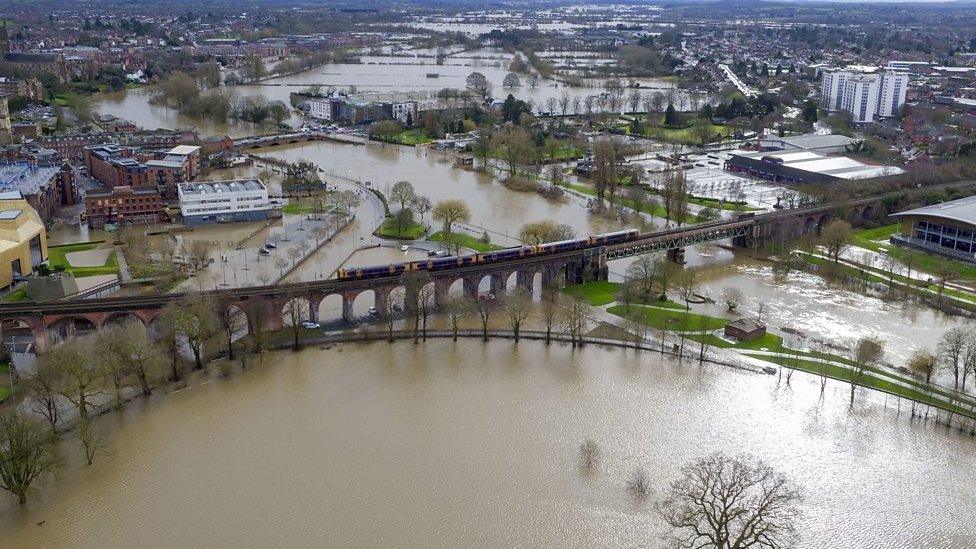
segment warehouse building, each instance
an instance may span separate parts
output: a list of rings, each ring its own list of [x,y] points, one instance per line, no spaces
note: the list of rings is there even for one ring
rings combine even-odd
[[[893,244],[909,247],[960,260],[976,263],[976,196],[969,197],[893,214],[890,216],[900,221],[900,232],[890,237]]]
[[[732,153],[723,166],[727,170],[777,182],[792,183],[826,183],[893,176],[905,173],[901,168],[881,165],[870,165],[845,157],[831,157],[811,151],[795,151],[746,152]]]

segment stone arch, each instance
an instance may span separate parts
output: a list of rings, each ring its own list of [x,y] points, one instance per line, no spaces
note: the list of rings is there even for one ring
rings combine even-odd
[[[864,207],[860,220],[867,222],[875,221],[874,220],[877,214],[877,210],[874,204],[869,204]]]
[[[118,326],[121,326],[130,322],[138,322],[148,328],[148,327],[144,319],[134,312],[130,311],[126,311],[124,312],[118,312],[107,315],[102,322],[100,327],[106,328]]]
[[[832,216],[830,213],[825,213],[820,216],[817,222],[816,230],[818,234],[827,223],[831,220]]]
[[[352,296],[350,305],[353,318],[358,318],[370,315],[370,308],[376,308],[377,312],[376,303],[378,292],[383,291],[376,288],[369,288],[361,291]]]
[[[98,327],[94,320],[85,316],[63,316],[48,324],[47,328],[54,343],[58,343],[74,337],[85,335],[95,332]]]
[[[320,296],[315,304],[315,320],[323,324],[338,321],[343,318],[343,309],[344,299],[343,294],[337,293],[331,293]],[[355,294],[352,298],[355,299]]]
[[[803,234],[815,233],[818,229],[817,224],[817,219],[814,217],[808,217],[804,223]]]

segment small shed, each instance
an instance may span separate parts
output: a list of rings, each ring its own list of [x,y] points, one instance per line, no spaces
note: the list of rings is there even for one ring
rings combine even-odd
[[[766,332],[766,326],[759,323],[751,319],[741,318],[736,320],[728,322],[724,328],[724,332],[725,336],[733,338],[739,341],[751,341],[762,337]]]

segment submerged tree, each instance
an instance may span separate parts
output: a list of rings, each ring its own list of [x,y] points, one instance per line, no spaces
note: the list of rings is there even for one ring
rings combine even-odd
[[[0,487],[12,493],[21,505],[26,504],[28,491],[33,483],[42,475],[53,472],[60,462],[55,451],[56,434],[42,424],[24,417],[14,412],[6,412],[0,415]]]
[[[746,456],[736,457],[715,453],[695,461],[683,467],[679,478],[671,484],[668,494],[657,506],[658,511],[671,529],[669,537],[674,546],[688,549],[710,547],[726,549],[754,547],[771,549],[790,546],[797,538],[796,523],[800,513],[798,505],[801,500],[800,492],[791,481],[760,460]]]

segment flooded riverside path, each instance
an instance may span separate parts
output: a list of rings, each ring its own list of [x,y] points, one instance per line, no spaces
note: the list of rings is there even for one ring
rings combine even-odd
[[[269,354],[244,373],[153,399],[97,420],[109,444],[91,467],[80,465],[81,449],[66,443],[69,464],[59,479],[47,482],[25,509],[0,499],[0,546],[17,548],[330,546],[467,547],[533,546],[552,547],[663,547],[661,522],[652,508],[682,464],[713,451],[754,454],[795,480],[803,493],[800,547],[972,547],[976,542],[971,526],[976,517],[971,479],[975,442],[967,436],[907,419],[905,402],[897,418],[893,399],[861,392],[853,410],[847,409],[847,386],[831,381],[822,400],[817,379],[798,372],[789,388],[770,377],[719,367],[664,361],[656,354],[588,346],[579,351],[559,344],[433,340],[423,344],[381,342]],[[583,439],[595,439],[603,454],[595,473],[583,474],[577,460]],[[648,473],[652,495],[643,503],[629,495],[625,483],[639,466]]]

